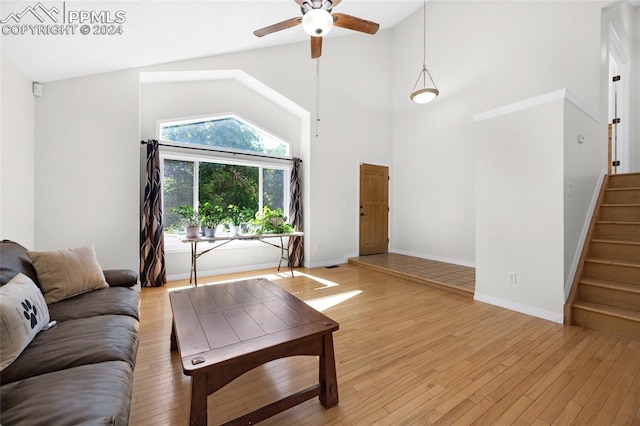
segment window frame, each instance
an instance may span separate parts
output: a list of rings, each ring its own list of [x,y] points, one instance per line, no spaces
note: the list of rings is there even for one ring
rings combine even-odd
[[[196,210],[199,205],[199,163],[204,162],[219,164],[234,165],[250,167],[257,167],[259,170],[259,182],[258,195],[259,203],[257,208],[260,212],[264,208],[263,201],[263,169],[275,169],[284,171],[284,209],[287,210],[283,212],[288,218],[290,203],[290,186],[291,184],[290,179],[292,166],[281,161],[269,161],[267,158],[260,161],[249,159],[230,158],[226,156],[220,155],[216,151],[215,155],[207,155],[185,152],[177,152],[173,149],[181,149],[173,146],[160,145],[160,151],[159,155],[160,159],[161,176],[164,176],[164,159],[194,162],[194,174],[193,205]],[[160,144],[165,144],[172,143],[171,141],[159,141]],[[162,202],[164,203],[164,191],[161,195]]]
[[[156,121],[156,138],[159,143],[160,170],[161,176],[164,176],[164,160],[193,161],[195,165],[194,170],[193,205],[196,210],[199,206],[199,162],[207,162],[254,167],[259,167],[258,209],[262,210],[264,201],[263,172],[264,168],[284,170],[284,215],[288,218],[291,201],[291,184],[290,180],[292,171],[291,144],[268,130],[235,113],[220,113],[177,118],[170,118]],[[183,124],[221,119],[232,118],[286,144],[286,156],[279,156],[261,152],[256,152],[219,147],[164,140],[160,138],[163,125]],[[182,243],[183,236],[179,234],[164,234],[165,252],[169,253],[188,252],[190,249],[188,245]],[[242,247],[263,247],[264,245],[257,241],[245,241],[239,243],[234,241],[219,248],[221,250],[238,249],[237,244],[242,244]],[[161,191],[161,202],[164,207],[164,191]]]
[[[184,152],[181,147],[167,146],[161,144],[171,144],[173,141],[160,141],[160,168],[161,176],[164,176],[164,160],[194,161],[194,179],[193,202],[194,208],[199,207],[199,177],[198,168],[200,162],[207,162],[254,167],[259,167],[259,209],[263,209],[263,176],[262,172],[264,168],[284,170],[284,202],[286,211],[282,212],[288,218],[291,199],[290,191],[292,166],[288,159],[286,163],[277,159],[267,159],[257,160],[249,158],[242,159],[229,157],[216,152],[215,154]],[[188,252],[190,249],[188,245],[182,243],[183,234],[164,234],[165,252],[169,253],[176,252]],[[264,247],[260,242],[246,240],[239,243],[234,241],[217,249],[221,250],[237,249],[237,244],[242,244],[242,247]],[[164,207],[164,192],[161,190],[161,202]]]
[[[271,159],[291,160],[291,144],[263,127],[245,118],[238,114],[232,112],[230,113],[222,113],[176,118],[165,119],[156,121],[156,139],[161,142],[167,143],[189,149],[204,150],[219,153],[226,153],[241,154],[266,158]],[[197,122],[222,120],[230,118],[234,119],[267,135],[272,138],[281,141],[286,147],[286,152],[284,156],[275,155],[263,152],[240,150],[216,146],[199,145],[182,142],[162,140],[161,137],[163,126],[168,124],[175,125],[197,123]]]

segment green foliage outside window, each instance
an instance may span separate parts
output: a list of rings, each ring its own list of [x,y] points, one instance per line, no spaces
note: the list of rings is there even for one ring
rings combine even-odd
[[[182,221],[175,208],[187,204],[193,205],[195,163],[198,163],[198,197],[201,211],[204,207],[207,212],[200,211],[200,216],[203,220],[208,217],[215,216],[209,223],[223,221],[220,217],[222,210],[229,222],[246,221],[255,215],[259,207],[259,190],[261,177],[263,188],[263,205],[272,209],[284,208],[285,196],[285,170],[263,167],[209,162],[203,160],[199,161],[178,160],[165,158],[164,162],[163,193],[164,229],[170,233],[182,232]],[[250,152],[278,156],[288,155],[288,148],[286,144],[273,138],[269,139],[256,128],[232,117],[168,125],[161,128],[161,139],[165,140],[215,148]]]

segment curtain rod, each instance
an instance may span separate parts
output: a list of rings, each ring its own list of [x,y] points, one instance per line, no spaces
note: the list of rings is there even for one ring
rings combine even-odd
[[[166,144],[158,142],[159,147],[160,146],[201,151],[220,153],[245,156],[263,158],[278,160],[289,161],[293,161],[294,158],[279,157],[245,152],[239,152],[220,150],[216,149],[202,148],[193,146],[189,146]],[[145,141],[141,141],[141,145],[145,145],[149,142]],[[301,158],[299,162],[302,162]]]

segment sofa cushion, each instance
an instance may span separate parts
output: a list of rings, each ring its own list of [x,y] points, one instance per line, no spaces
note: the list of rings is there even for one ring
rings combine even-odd
[[[132,317],[120,315],[103,315],[90,318],[84,318],[60,322],[50,329],[41,331],[16,360],[3,371],[0,380],[3,385],[8,383],[25,379],[34,376],[83,365],[109,361],[124,361],[134,367],[136,353],[138,345],[138,321]]]
[[[19,273],[22,273],[30,278],[35,284],[39,286],[36,272],[27,253],[27,249],[18,243],[8,240],[3,240],[0,243],[0,285],[5,285]]]
[[[27,255],[31,259],[47,303],[52,303],[93,290],[102,289],[108,286],[101,268],[97,260],[94,247],[91,245],[77,248],[42,251],[27,251]]]
[[[140,297],[139,292],[132,288],[122,287],[110,287],[108,288],[83,294],[48,305],[51,319],[59,322],[73,319],[86,318],[98,315],[126,315],[139,320],[139,311]]]
[[[4,286],[0,287],[0,372],[6,368],[16,359],[49,321],[49,311],[41,292],[29,277],[22,273],[18,274]]]
[[[129,363],[121,361],[111,361],[100,363],[80,366],[37,376],[0,386],[1,401],[1,415],[0,422],[4,425],[44,425],[48,426],[85,425],[127,425],[129,420],[133,377],[132,367]]]
[[[105,278],[107,282],[110,287],[132,287],[136,285],[138,281],[138,275],[134,271],[125,269],[111,269],[103,271]]]

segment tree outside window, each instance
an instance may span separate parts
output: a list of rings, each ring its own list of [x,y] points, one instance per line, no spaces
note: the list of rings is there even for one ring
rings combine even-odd
[[[214,158],[205,151],[201,151],[196,159],[186,160],[179,158],[171,158],[171,154],[163,155],[163,203],[164,225],[166,233],[181,233],[182,229],[179,218],[171,209],[184,204],[193,205],[197,210],[199,204],[209,203],[226,209],[230,205],[242,210],[249,210],[254,213],[266,206],[272,209],[288,210],[287,182],[289,175],[288,167],[278,166],[267,158],[262,161],[240,164],[236,160],[232,165],[221,158]],[[190,145],[213,148],[225,151],[259,153],[269,156],[285,156],[289,154],[288,144],[234,116],[221,118],[161,124],[160,139]]]

